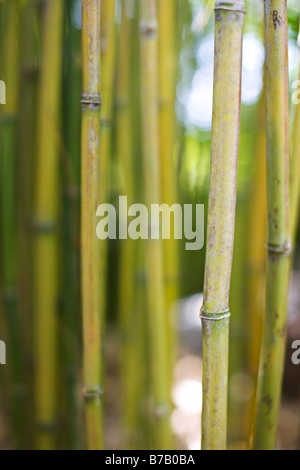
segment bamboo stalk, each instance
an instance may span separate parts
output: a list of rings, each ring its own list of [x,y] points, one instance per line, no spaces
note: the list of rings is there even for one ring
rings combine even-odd
[[[159,33],[159,131],[161,187],[162,202],[169,204],[177,202],[176,173],[174,161],[175,113],[176,61],[175,50],[175,30],[176,22],[175,15],[176,13],[174,0],[158,0]],[[165,243],[164,251],[165,251],[166,300],[167,308],[176,300],[178,293],[178,262],[177,243],[171,243],[172,238]]]
[[[163,274],[163,254],[161,240],[148,239],[146,253],[147,287],[147,300],[148,304],[150,348],[152,373],[153,413],[155,421],[154,428],[155,449],[171,449],[172,441],[170,428],[169,411],[170,394],[168,377],[169,369],[165,308]],[[157,25],[156,0],[142,0],[140,7],[141,65],[142,120],[145,199],[148,209],[152,204],[160,203],[159,141],[158,124],[158,76]]]
[[[32,263],[33,249],[31,225],[34,202],[34,169],[36,153],[35,142],[37,107],[37,86],[38,82],[37,43],[38,34],[36,32],[38,26],[37,15],[37,1],[33,0],[22,5],[20,9],[20,73],[19,96],[18,145],[18,173],[17,177],[18,223],[18,275],[20,320],[24,345],[24,367],[26,386],[26,440],[23,444],[23,448],[32,448],[33,442],[33,424],[32,420],[33,410],[33,397],[31,392],[33,381],[33,344],[32,327],[33,323],[32,312],[32,292],[33,268]]]
[[[215,12],[215,58],[213,114],[210,175],[206,257],[203,302],[201,313],[203,336],[203,400],[202,423],[202,449],[226,449],[227,407],[228,346],[229,314],[228,300],[232,261],[236,196],[236,174],[238,150],[240,105],[241,73],[242,40],[245,10],[244,1],[227,1],[217,0]]]
[[[115,65],[115,0],[101,0],[101,27],[100,31],[101,57],[101,91],[103,98],[101,109],[100,144],[99,181],[99,194],[98,203],[101,204],[108,202],[108,189],[109,162],[111,158],[112,142],[113,97]],[[100,277],[100,312],[103,324],[102,333],[103,335],[105,324],[105,313],[107,306],[107,283],[108,271],[108,251],[109,245],[108,240],[101,240],[100,245],[99,257]]]
[[[290,233],[292,244],[294,243],[298,226],[299,205],[300,185],[300,142],[299,138],[300,128],[300,108],[299,104],[294,106],[295,112],[292,137],[291,153],[290,174]],[[300,59],[300,28],[299,30],[298,41],[299,55],[299,59]],[[300,60],[299,61],[299,65],[298,78],[300,81]]]
[[[74,26],[74,10],[77,4],[77,0],[67,0],[66,5],[67,33],[65,41],[65,72],[63,94],[64,136],[66,150],[63,161],[63,177],[64,227],[63,240],[64,246],[62,255],[64,260],[63,284],[64,326],[61,343],[64,362],[64,378],[66,385],[66,403],[61,403],[62,412],[66,413],[67,423],[66,435],[68,439],[68,447],[75,449],[80,448],[81,438],[80,432],[82,417],[81,408],[78,396],[77,389],[79,370],[78,366],[81,355],[81,339],[80,325],[81,321],[79,263],[80,259],[79,244],[80,218],[80,145],[81,111],[79,104],[82,86],[81,79],[82,74],[81,65],[81,31]]]
[[[288,127],[289,111],[288,90],[289,86],[288,77],[287,24],[287,7],[286,0],[265,0],[266,87],[266,121],[267,143],[267,190],[268,212],[268,240],[267,249],[268,253],[267,268],[265,317],[259,375],[256,426],[255,424],[254,448],[266,450],[274,449],[276,442],[277,425],[280,402],[285,347],[288,285],[289,281],[289,259],[290,245],[289,222],[289,189],[288,185],[289,171],[289,142]]]
[[[95,261],[99,259],[99,242],[96,236],[96,220],[95,211],[98,203],[99,191],[100,111],[101,102],[100,89],[100,0],[82,0],[82,49],[83,71],[82,118],[81,195],[81,253],[82,287],[83,341],[83,371],[86,427],[87,431],[87,445],[90,450],[103,448],[102,423],[102,414],[101,397],[102,391],[100,383],[102,371],[101,343],[100,305],[99,290],[100,282],[99,277],[100,271],[98,265]]]
[[[236,213],[235,220],[234,244],[230,290],[229,294],[230,302],[230,312],[231,314],[229,335],[230,339],[229,358],[228,381],[228,399],[227,422],[227,448],[231,449],[244,444],[246,423],[245,417],[246,403],[237,399],[237,391],[240,385],[240,377],[245,377],[246,361],[246,348],[247,328],[244,316],[244,302],[246,286],[245,279],[246,257],[246,247],[247,233],[249,229],[247,223],[247,200],[244,193],[241,189],[237,194]]]
[[[101,108],[101,125],[100,134],[101,138],[100,143],[101,152],[100,167],[100,203],[107,201],[108,166],[111,149],[112,120],[114,80],[115,66],[115,0],[102,0],[101,5],[101,89],[103,97],[103,102]]]
[[[35,418],[37,427],[36,438],[36,448],[41,449],[53,449],[56,445],[55,433],[57,405],[56,401],[57,367],[57,318],[58,282],[58,192],[59,188],[58,173],[58,144],[60,89],[62,58],[63,4],[62,0],[48,0],[44,5],[43,52],[41,73],[39,89],[39,96],[36,183],[35,218],[34,224],[36,232],[34,243],[35,266],[34,285],[35,346]]]
[[[161,187],[161,191],[162,203],[166,203],[170,206],[177,202],[177,190],[176,171],[174,159],[175,121],[176,73],[176,47],[175,43],[176,21],[176,6],[174,0],[158,0],[159,35],[159,132]],[[164,241],[163,245],[164,255],[166,318],[168,339],[170,351],[170,363],[169,367],[170,375],[170,382],[172,379],[173,365],[176,357],[177,341],[174,328],[172,330],[171,314],[176,314],[170,309],[179,296],[179,264],[178,241],[174,239],[174,233],[171,229],[170,239]]]
[[[138,400],[137,391],[141,378],[137,372],[138,363],[140,355],[138,350],[137,322],[135,311],[135,287],[134,278],[136,241],[127,239],[121,240],[120,251],[120,263],[119,286],[120,297],[119,308],[119,319],[122,336],[121,369],[121,376],[123,395],[122,405],[123,425],[125,432],[125,447],[133,450],[140,435],[138,428]],[[122,12],[120,30],[118,53],[117,96],[117,110],[116,119],[118,150],[119,157],[122,169],[123,181],[122,194],[126,194],[128,205],[133,204],[135,199],[133,150],[130,90],[131,66],[131,21],[127,14],[127,2],[122,0]]]
[[[262,333],[264,310],[264,304],[266,264],[266,254],[265,245],[267,234],[266,159],[265,105],[265,91],[263,91],[258,106],[258,122],[255,146],[254,150],[256,157],[253,179],[250,192],[249,203],[249,208],[247,212],[248,225],[247,250],[247,326],[248,331],[247,346],[247,368],[253,381],[253,394],[250,401],[248,409],[248,431],[247,442],[252,448],[251,439],[253,432],[254,419],[256,412],[256,398],[257,374],[259,366],[260,347],[262,339]]]
[[[8,356],[12,358],[10,368],[11,382],[10,390],[12,425],[14,436],[16,440],[15,444],[18,449],[24,445],[24,404],[23,343],[21,335],[21,326],[18,295],[18,283],[17,272],[18,268],[17,247],[17,208],[15,175],[17,166],[17,126],[19,87],[18,76],[18,69],[19,52],[18,35],[19,4],[18,0],[13,0],[3,4],[6,21],[4,37],[4,27],[2,33],[2,48],[4,48],[3,76],[6,86],[6,102],[1,111],[1,142],[2,146],[0,159],[1,169],[0,173],[1,179],[0,187],[1,201],[1,224],[2,228],[1,241],[2,258],[1,263],[2,293],[3,309],[7,326],[8,342]]]

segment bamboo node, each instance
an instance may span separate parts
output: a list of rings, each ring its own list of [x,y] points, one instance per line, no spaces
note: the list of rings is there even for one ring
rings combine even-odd
[[[277,254],[288,255],[292,252],[292,246],[289,242],[285,241],[282,245],[276,245],[271,243],[267,243],[266,246],[268,252],[271,253]]]
[[[199,317],[202,319],[214,321],[222,320],[230,317],[231,314],[229,310],[226,310],[222,312],[214,313],[205,311],[202,307],[200,310],[200,312]]]
[[[82,388],[82,393],[85,399],[100,397],[103,395],[103,388],[100,386],[88,386],[84,385]]]
[[[141,21],[139,26],[140,32],[141,35],[146,37],[149,38],[156,38],[158,33],[158,26],[157,22],[145,22]]]
[[[236,12],[246,14],[245,2],[243,0],[229,1],[217,0],[216,3],[215,7],[215,11],[218,10],[223,10]]]
[[[84,94],[82,96],[81,103],[82,105],[86,105],[90,106],[90,105],[97,108],[101,106],[102,102],[101,96],[98,94],[94,95]]]
[[[162,405],[155,406],[153,410],[153,413],[155,417],[159,419],[162,418],[163,418],[168,415],[169,411],[169,406],[166,404],[160,404]]]

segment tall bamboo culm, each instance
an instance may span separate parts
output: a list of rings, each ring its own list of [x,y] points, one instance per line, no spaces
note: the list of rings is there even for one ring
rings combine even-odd
[[[299,103],[294,104],[294,113],[295,111],[291,145],[290,180],[290,231],[292,244],[294,244],[298,226],[299,203],[300,201],[299,197],[300,193],[300,141],[299,137],[300,133],[300,108]],[[298,80],[300,80],[300,29],[299,27],[298,42],[298,55],[299,59],[298,72]]]
[[[18,203],[18,270],[19,300],[20,321],[24,343],[24,368],[26,384],[26,435],[21,448],[30,449],[33,444],[33,399],[32,392],[33,369],[32,365],[33,345],[32,328],[33,322],[32,313],[33,257],[32,228],[31,224],[34,201],[34,168],[36,153],[35,137],[36,129],[37,105],[38,65],[37,53],[38,53],[39,24],[37,14],[37,0],[33,0],[22,5],[20,11],[20,67],[19,100],[18,141],[18,168],[17,183],[18,191],[17,195]]]
[[[85,403],[86,443],[89,450],[103,449],[102,416],[102,406],[101,401],[102,389],[100,384],[102,372],[101,338],[100,303],[100,275],[99,264],[95,261],[99,259],[99,241],[96,236],[96,211],[99,195],[100,122],[101,97],[100,92],[100,0],[82,0],[82,50],[83,72],[81,164],[81,263],[83,334],[83,392]]]
[[[245,11],[245,3],[241,0],[231,2],[217,0],[215,11],[215,56],[212,136],[208,216],[207,237],[203,305],[200,313],[203,333],[203,399],[202,422],[202,450],[220,450],[226,448],[227,410],[228,341],[229,323],[229,291],[232,261],[234,233],[236,194],[236,175],[238,151],[240,107],[242,41]]]
[[[108,168],[112,147],[111,143],[112,133],[113,105],[113,97],[115,64],[115,0],[101,0],[101,38],[101,90],[103,98],[103,102],[101,108],[100,146],[101,158],[99,164],[99,193],[98,204],[102,204],[108,202],[108,176],[109,172]],[[108,240],[101,240],[100,247],[100,258],[99,262],[100,268],[100,311],[104,327],[105,321],[105,313],[107,301],[107,282],[108,268],[107,264],[108,258]]]
[[[17,273],[17,266],[18,262],[16,233],[17,229],[16,192],[15,176],[17,165],[17,147],[18,97],[19,92],[18,73],[19,49],[18,41],[19,37],[18,31],[19,11],[19,0],[11,0],[3,3],[3,12],[6,16],[6,24],[2,32],[2,46],[3,50],[2,71],[2,76],[6,84],[6,103],[1,111],[1,144],[0,167],[0,221],[2,229],[1,240],[1,279],[2,283],[1,296],[8,338],[8,354],[12,359],[8,366],[11,379],[9,394],[11,410],[11,424],[16,437],[15,446],[19,447],[23,445],[22,441],[24,433],[23,423],[24,401],[24,387],[22,339],[18,296]]]
[[[248,409],[248,419],[247,426],[248,430],[247,441],[247,447],[251,448],[251,442],[253,431],[254,418],[256,413],[256,397],[257,373],[259,366],[260,346],[261,346],[264,309],[266,265],[266,252],[265,247],[267,232],[267,203],[266,180],[266,143],[265,120],[265,85],[259,102],[257,135],[254,150],[256,155],[254,163],[253,181],[251,185],[250,193],[249,206],[247,213],[247,230],[248,234],[247,241],[247,281],[246,285],[247,311],[247,323],[246,327],[248,332],[247,343],[247,369],[253,382],[253,391]]]
[[[81,355],[81,334],[80,327],[81,323],[79,258],[80,258],[79,236],[80,224],[80,166],[81,162],[80,141],[81,117],[80,99],[82,90],[81,79],[82,75],[81,62],[81,31],[74,26],[74,10],[77,4],[77,0],[65,0],[66,18],[64,73],[62,103],[64,150],[62,157],[63,212],[62,264],[61,294],[63,301],[63,311],[61,317],[59,341],[60,341],[60,364],[63,374],[60,379],[66,383],[66,392],[65,399],[60,399],[60,412],[65,418],[66,426],[61,428],[62,434],[67,440],[67,445],[60,436],[61,446],[73,449],[80,448],[82,441],[81,433],[82,423],[82,404],[78,396],[78,381],[80,370],[79,366]]]
[[[59,163],[59,113],[62,60],[63,0],[48,0],[44,5],[43,16],[43,52],[39,90],[37,145],[36,190],[34,217],[35,238],[34,243],[35,266],[34,281],[35,348],[35,397],[36,449],[52,449],[56,447],[56,432],[55,428],[57,416],[56,390],[57,380],[57,334],[58,270],[58,203],[59,181],[58,167]]]
[[[287,301],[289,278],[289,258],[290,246],[289,223],[289,110],[289,98],[287,34],[287,0],[265,0],[265,37],[266,59],[266,127],[267,149],[267,184],[268,226],[266,296],[265,315],[263,331],[263,338],[258,381],[257,412],[254,439],[254,449],[273,450],[276,444],[277,424],[280,404],[286,333]]]
[[[120,247],[119,301],[119,321],[122,339],[121,346],[121,360],[122,404],[121,402],[125,444],[125,448],[132,449],[139,447],[142,435],[138,427],[139,407],[139,397],[137,392],[142,381],[141,376],[137,371],[141,360],[139,326],[142,315],[137,319],[135,310],[136,306],[135,295],[136,241],[129,239],[121,240]],[[116,107],[116,122],[118,149],[118,153],[121,165],[123,178],[122,193],[127,196],[128,205],[133,204],[137,195],[133,184],[134,174],[132,130],[132,120],[130,88],[131,70],[132,21],[128,15],[128,4],[127,0],[122,0],[122,9],[118,53],[117,94]]]
[[[161,193],[162,202],[171,205],[177,202],[177,189],[176,168],[174,160],[175,125],[176,127],[175,110],[176,82],[176,4],[174,0],[159,0],[157,4],[158,8],[159,32],[158,40],[159,60],[159,149],[160,153]],[[179,295],[179,257],[178,242],[174,237],[174,233],[171,232],[170,239],[164,240],[163,246],[164,256],[164,272],[166,315],[169,354],[170,360],[169,370],[170,372],[170,381],[172,381],[173,364],[175,360],[177,348],[175,330],[172,326],[174,320],[170,316],[177,314],[172,308]]]
[[[172,448],[169,405],[170,399],[169,381],[168,341],[166,324],[165,309],[163,265],[163,254],[161,240],[151,238],[147,241],[146,254],[147,292],[147,309],[150,344],[154,427],[154,445],[156,449],[168,449]],[[158,113],[158,52],[157,21],[156,0],[142,0],[140,4],[141,65],[142,118],[144,179],[146,204],[150,208],[151,204],[160,204],[159,140]]]

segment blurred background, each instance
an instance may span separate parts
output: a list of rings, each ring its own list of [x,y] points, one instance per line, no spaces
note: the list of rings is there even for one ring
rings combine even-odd
[[[80,251],[84,257],[84,248],[80,243],[80,154],[82,71],[81,48],[81,0],[59,0],[56,12],[51,9],[51,0],[1,0],[0,5],[0,79],[6,84],[6,104],[0,104],[0,339],[6,343],[6,365],[0,365],[0,448],[41,448],[40,435],[47,434],[50,448],[79,449],[85,447],[82,386],[82,334],[80,268]],[[162,242],[164,261],[157,269],[162,274],[165,318],[165,340],[168,360],[164,371],[153,359],[157,332],[149,322],[151,315],[151,294],[145,261],[146,241],[116,240],[105,242],[105,264],[101,287],[102,350],[103,422],[105,449],[157,448],[153,404],[153,384],[159,384],[159,374],[164,374],[169,392],[169,420],[174,449],[200,449],[200,433],[202,381],[200,305],[202,301],[205,249],[187,252],[184,239]],[[235,449],[247,449],[252,429],[264,302],[266,221],[264,93],[263,0],[248,0],[243,44],[242,95],[236,226],[230,304],[231,309],[228,421],[228,447]],[[207,215],[213,87],[214,37],[214,0],[158,0],[157,77],[157,109],[160,173],[161,203],[204,204]],[[139,0],[101,0],[101,82],[102,94],[101,129],[101,154],[108,162],[106,194],[99,196],[99,203],[108,202],[117,207],[120,195],[127,195],[129,202],[143,202],[146,175],[143,166],[143,97],[141,85],[144,74],[139,27]],[[278,448],[300,449],[300,367],[291,362],[292,340],[300,339],[299,294],[299,238],[294,249],[294,267],[291,279],[286,361],[278,439]],[[297,44],[300,8],[299,0],[288,0],[290,90],[299,73],[299,48]],[[296,107],[291,101],[291,149],[300,129],[294,127]]]

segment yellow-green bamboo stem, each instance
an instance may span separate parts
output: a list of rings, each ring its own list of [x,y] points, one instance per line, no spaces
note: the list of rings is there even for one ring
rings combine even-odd
[[[100,170],[100,200],[103,193],[103,200],[106,201],[107,193],[107,169],[111,148],[112,111],[113,99],[114,78],[115,66],[115,0],[102,0],[101,5],[101,89],[103,97],[103,102],[101,108],[101,126],[100,133],[101,137],[100,144],[101,151]]]
[[[300,107],[298,103],[294,107],[295,112],[293,128],[291,149],[290,188],[290,231],[292,243],[293,243],[295,239],[298,226],[299,211],[299,207],[300,177],[300,141],[299,137],[300,133]],[[299,60],[300,58],[300,32],[298,38],[299,56]],[[300,80],[300,60],[299,61],[299,75],[298,79]]]
[[[289,142],[288,125],[289,116],[288,87],[287,16],[287,0],[265,0],[265,35],[266,57],[266,122],[267,144],[267,191],[268,213],[268,240],[267,249],[268,253],[267,268],[265,318],[263,330],[263,338],[258,385],[257,413],[254,437],[254,449],[273,450],[276,444],[277,425],[280,403],[286,332],[287,299],[289,276],[289,257],[290,245],[289,222]]]
[[[159,38],[158,46],[159,54],[159,131],[161,186],[161,194],[162,202],[171,205],[177,202],[177,191],[176,170],[174,158],[175,124],[176,68],[176,46],[175,42],[176,26],[176,2],[173,0],[158,0]],[[170,380],[172,380],[172,371],[177,349],[176,344],[175,330],[173,329],[170,314],[174,313],[170,308],[178,298],[179,294],[179,288],[178,284],[179,278],[179,264],[178,241],[174,239],[174,234],[171,229],[170,239],[164,241],[163,246],[164,254],[165,288],[166,312],[167,329],[169,338],[170,357],[171,361],[169,366],[170,376]]]
[[[245,12],[244,0],[232,2],[217,0],[215,12],[215,56],[213,112],[211,157],[207,236],[203,305],[201,311],[203,334],[203,400],[202,423],[202,449],[209,450],[226,449],[227,410],[228,341],[229,317],[229,290],[232,262],[236,196],[236,174],[238,151],[241,77],[242,40]]]
[[[111,154],[112,120],[112,115],[115,63],[115,0],[101,0],[101,90],[103,98],[101,109],[100,146],[99,186],[99,204],[106,203],[108,199],[108,167]],[[107,283],[107,272],[108,242],[105,240],[101,240],[100,247],[100,298],[101,306],[100,311],[103,318],[105,315]]]
[[[267,234],[267,204],[266,181],[266,146],[265,123],[265,92],[263,92],[259,104],[258,126],[254,151],[256,157],[253,181],[250,192],[249,203],[249,208],[247,216],[248,220],[247,261],[247,327],[248,331],[247,346],[247,368],[252,379],[253,383],[253,394],[251,398],[248,413],[248,431],[247,442],[250,443],[253,432],[253,426],[256,409],[256,387],[262,332],[264,309],[265,275],[266,269],[266,253],[265,246]]]
[[[62,54],[63,11],[64,5],[63,0],[49,0],[44,4],[43,43],[43,51],[39,89],[37,145],[36,192],[34,223],[36,233],[34,243],[35,266],[34,281],[35,342],[35,419],[37,428],[35,445],[37,449],[54,449],[56,445],[56,435],[55,431],[57,406],[56,402],[57,368],[57,312],[58,290],[58,199],[59,183],[58,178],[59,136],[59,113]]]
[[[81,354],[80,342],[80,329],[81,321],[79,263],[80,199],[80,159],[81,155],[80,146],[81,110],[79,105],[82,88],[81,79],[82,75],[81,60],[81,31],[75,27],[73,16],[78,0],[66,0],[66,7],[65,65],[64,70],[63,101],[63,126],[64,140],[66,152],[63,153],[63,238],[62,250],[63,266],[63,310],[62,323],[61,354],[63,359],[60,363],[65,372],[61,379],[66,383],[66,393],[65,400],[60,400],[60,409],[65,418],[66,426],[63,433],[68,439],[67,445],[60,439],[63,448],[81,449],[82,437],[81,433],[82,421],[82,404],[78,398],[78,377],[80,370],[79,366]]]
[[[37,18],[37,1],[33,0],[22,5],[20,12],[20,68],[19,101],[18,146],[18,168],[17,183],[18,191],[17,195],[18,201],[18,274],[20,320],[24,345],[24,368],[26,384],[26,436],[22,448],[32,448],[33,444],[33,399],[32,392],[33,370],[32,366],[33,348],[32,328],[33,324],[32,311],[32,291],[33,269],[32,263],[33,249],[31,225],[34,200],[34,167],[36,150],[35,145],[36,125],[38,69],[37,62],[37,37],[36,30],[38,25]]]
[[[85,402],[86,439],[88,450],[103,448],[101,395],[102,391],[100,384],[102,369],[100,306],[100,293],[99,264],[95,261],[99,259],[99,242],[96,236],[96,211],[99,195],[100,117],[101,98],[100,93],[100,0],[82,0],[82,49],[83,71],[82,120],[82,129],[81,184],[81,267],[82,289],[83,341],[83,378],[84,382],[83,391]]]
[[[122,363],[121,369],[122,379],[122,407],[123,423],[125,434],[125,447],[129,449],[136,448],[138,437],[138,400],[137,393],[138,385],[141,379],[136,372],[140,354],[137,348],[138,344],[136,333],[136,322],[134,294],[135,285],[134,280],[136,241],[127,239],[121,240],[120,251],[120,266],[119,283],[120,300],[119,304],[120,316],[120,326],[122,337],[121,357]],[[118,152],[121,165],[123,178],[122,193],[127,196],[128,205],[134,204],[134,172],[132,138],[132,127],[130,94],[131,36],[131,21],[127,14],[127,0],[122,0],[122,12],[119,41],[118,54],[117,95],[117,132]]]
[[[12,425],[16,447],[23,446],[24,429],[23,424],[24,412],[23,355],[23,343],[21,333],[21,327],[18,297],[17,272],[18,267],[17,246],[17,221],[16,190],[17,186],[15,181],[17,158],[17,126],[19,86],[18,78],[19,42],[18,26],[19,12],[19,0],[13,0],[3,4],[6,24],[1,46],[4,51],[3,56],[2,78],[6,84],[6,102],[1,111],[1,139],[0,172],[1,180],[0,184],[1,204],[0,210],[2,231],[1,242],[2,262],[1,260],[2,296],[8,339],[8,356],[12,358],[9,363],[11,378],[11,384],[10,388]]]
[[[176,75],[175,34],[176,18],[175,4],[174,0],[158,0],[158,7],[159,29],[159,125],[159,134],[161,174],[161,190],[162,202],[169,204],[177,202],[176,172],[174,158],[175,120],[175,97]],[[164,249],[165,253],[166,299],[167,309],[178,296],[178,255],[177,242],[172,243],[172,239],[166,241]]]
[[[153,401],[153,413],[155,420],[154,429],[155,449],[170,449],[172,445],[170,426],[169,411],[170,394],[168,377],[169,371],[168,349],[165,310],[163,271],[163,254],[161,240],[149,239],[147,243],[146,253],[147,286],[149,326]],[[157,17],[155,0],[142,0],[140,6],[141,64],[142,117],[144,177],[145,193],[145,201],[149,209],[152,204],[160,203],[159,143],[158,122],[158,65],[157,42]]]
[[[249,229],[247,223],[247,200],[244,192],[240,191],[237,195],[235,226],[234,245],[230,291],[230,329],[229,333],[230,339],[228,381],[228,408],[227,445],[229,449],[244,445],[245,440],[246,422],[245,418],[246,402],[238,399],[238,390],[240,389],[241,377],[244,377],[246,366],[246,350],[247,326],[245,320],[245,296],[246,284],[245,279],[246,257],[246,247],[247,233]]]

